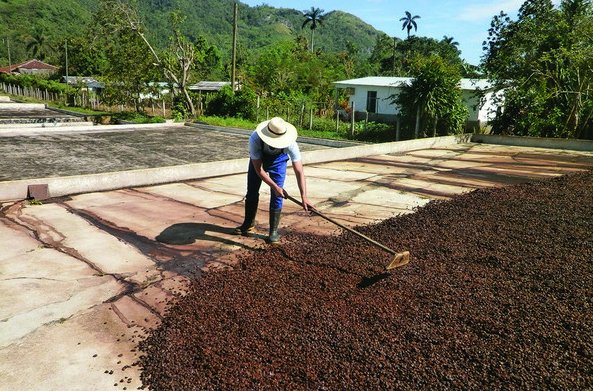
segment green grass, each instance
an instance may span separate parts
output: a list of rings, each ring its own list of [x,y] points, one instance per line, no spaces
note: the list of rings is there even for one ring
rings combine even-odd
[[[340,140],[348,140],[344,133],[338,133],[334,131],[316,130],[303,129],[299,129],[298,132],[299,136],[307,137],[327,139]]]
[[[145,114],[134,112],[119,112],[117,113],[110,113],[112,118],[124,121],[138,124],[147,123],[165,123],[165,118],[161,116],[149,116]]]
[[[98,111],[90,109],[73,106],[69,106],[62,104],[57,104],[55,102],[47,104],[48,108],[55,108],[68,111],[75,113],[91,116],[107,115],[111,115],[111,113],[106,111]]]
[[[229,118],[214,116],[199,116],[195,121],[202,123],[215,126],[227,127],[231,127],[243,129],[255,129],[257,123],[252,121],[239,118],[235,118],[229,117]]]
[[[297,127],[299,136],[328,139],[343,140],[348,139],[347,134],[347,128],[341,125],[339,133],[335,131],[335,123],[331,120],[320,120],[322,119],[314,121],[314,129],[310,130]],[[254,130],[257,126],[258,122],[237,118],[228,118],[213,116],[201,116],[197,118],[197,122],[199,122],[214,126],[231,127],[250,130]],[[334,126],[333,130],[326,128]]]

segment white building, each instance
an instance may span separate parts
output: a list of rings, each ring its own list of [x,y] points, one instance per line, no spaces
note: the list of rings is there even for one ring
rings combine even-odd
[[[97,80],[91,77],[75,76],[63,76],[62,79],[67,85],[79,87],[80,89],[85,90],[90,92],[99,93],[105,88],[105,85]]]
[[[395,121],[396,116],[399,112],[398,108],[392,102],[391,96],[398,94],[403,86],[408,85],[414,80],[410,77],[366,77],[334,82],[336,89],[344,89],[349,97],[348,104],[350,108],[354,107],[355,112],[359,115],[369,113],[369,118],[380,120]],[[482,124],[489,122],[495,109],[493,101],[494,92],[486,79],[461,79],[460,84],[463,100],[469,111],[467,122]]]

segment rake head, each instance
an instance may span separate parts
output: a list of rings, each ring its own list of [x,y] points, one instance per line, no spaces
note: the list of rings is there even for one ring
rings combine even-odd
[[[410,259],[410,255],[409,251],[403,251],[405,252],[397,253],[395,254],[391,262],[386,266],[386,270],[389,270],[403,266],[409,263]]]

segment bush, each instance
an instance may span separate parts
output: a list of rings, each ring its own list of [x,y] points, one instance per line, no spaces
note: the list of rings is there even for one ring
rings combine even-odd
[[[322,117],[313,117],[313,123],[312,130],[318,131],[331,132],[336,132],[336,120],[332,118]],[[349,124],[345,122],[340,121],[337,133],[346,137],[349,133]]]
[[[71,87],[57,81],[47,79],[39,76],[31,75],[16,75],[0,74],[0,82],[16,85],[29,88],[38,88],[42,90],[47,90],[48,92],[55,93],[74,94],[75,90]]]
[[[178,95],[173,98],[172,105],[171,109],[172,109],[173,118],[177,121],[182,121],[190,116],[190,113],[185,103],[185,99]]]
[[[369,142],[388,142],[396,140],[396,131],[394,127],[390,125],[382,123],[371,122],[367,122],[366,127],[364,122],[357,122],[354,137],[355,140]]]
[[[113,113],[112,116],[117,119],[123,121],[141,124],[144,123],[164,123],[165,119],[160,116],[149,116],[136,112],[123,112],[119,113]]]
[[[225,86],[219,91],[213,99],[209,101],[206,110],[206,114],[208,115],[224,117],[237,117],[245,119],[254,120],[256,116],[256,93],[251,89],[244,86],[241,90],[233,92],[230,86]]]

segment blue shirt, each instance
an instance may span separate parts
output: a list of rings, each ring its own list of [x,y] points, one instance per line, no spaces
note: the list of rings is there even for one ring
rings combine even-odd
[[[249,150],[250,158],[254,160],[263,160],[262,144],[266,154],[278,154],[280,150],[271,147],[263,142],[262,141],[258,134],[254,131],[251,135],[249,141]],[[298,145],[295,141],[286,148],[283,148],[287,154],[292,162],[301,161],[301,154]]]

